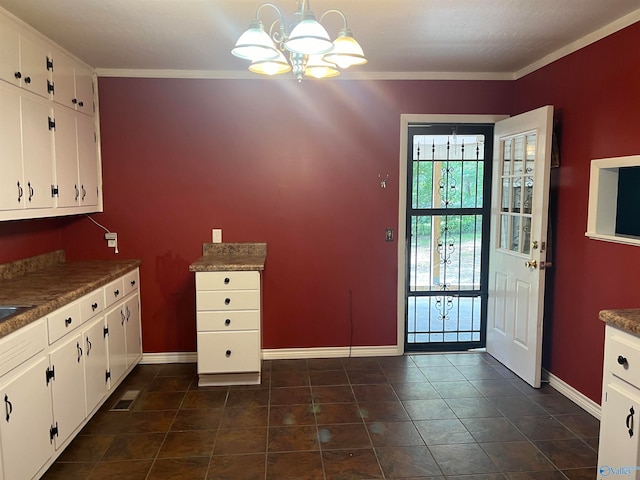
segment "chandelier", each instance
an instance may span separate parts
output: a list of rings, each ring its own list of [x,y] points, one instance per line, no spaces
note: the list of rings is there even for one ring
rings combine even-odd
[[[362,49],[348,27],[346,17],[341,11],[333,9],[327,11],[320,17],[321,22],[327,14],[336,13],[343,18],[343,26],[336,39],[332,42],[327,32],[310,9],[309,0],[296,0],[297,7],[292,24],[287,25],[279,8],[271,3],[263,3],[257,9],[255,18],[250,24],[248,29],[240,36],[231,52],[234,56],[251,61],[249,68],[251,72],[267,75],[276,75],[292,72],[300,83],[304,75],[317,78],[333,77],[340,74],[340,70],[355,65],[361,65],[367,62]],[[268,34],[259,18],[260,12],[264,7],[270,7],[277,12],[278,18],[272,23]]]

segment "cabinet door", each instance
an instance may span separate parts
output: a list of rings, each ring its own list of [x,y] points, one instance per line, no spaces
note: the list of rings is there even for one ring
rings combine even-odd
[[[23,181],[22,166],[22,155],[20,109],[20,95],[12,88],[4,85],[0,85],[0,124],[0,149],[2,156],[0,163],[0,210],[10,210],[23,208],[25,203],[24,193],[26,188]]]
[[[98,205],[98,172],[97,147],[95,133],[94,117],[76,114],[77,141],[79,173],[80,201],[80,205]]]
[[[81,112],[88,115],[94,115],[94,98],[93,73],[90,69],[80,64],[76,63],[74,67],[75,77],[76,109]]]
[[[0,79],[18,86],[20,85],[20,71],[19,42],[20,36],[17,28],[4,19],[0,19]]]
[[[47,102],[39,102],[22,96],[22,122],[23,144],[23,161],[25,188],[25,202],[26,208],[45,208],[54,206],[51,190],[53,184],[52,131],[49,127],[49,121],[53,114]]]
[[[141,340],[140,315],[139,298],[137,294],[125,302],[124,309],[125,309],[126,327],[125,338],[126,336],[127,368],[140,359],[142,353]]]
[[[68,339],[62,340],[62,344],[50,352],[50,367],[55,373],[51,381],[54,421],[58,428],[58,434],[55,438],[56,450],[63,444],[86,417],[84,370],[84,344],[82,334],[77,334]]]
[[[84,343],[86,399],[87,413],[91,414],[108,390],[108,382],[106,377],[107,367],[107,362],[106,337],[104,333],[104,317],[99,317],[88,326],[83,333]]]
[[[127,362],[126,348],[125,329],[125,323],[126,319],[124,311],[124,304],[121,305],[107,314],[108,336],[107,340],[108,356],[108,366],[110,373],[110,386],[119,380],[126,370]]]
[[[73,101],[75,98],[74,71],[74,60],[67,55],[57,50],[53,52],[53,58],[54,66],[52,75],[54,86],[54,93],[52,98],[55,102],[73,109],[75,109],[75,105]]]
[[[31,479],[42,467],[52,455],[53,449],[50,437],[50,430],[52,426],[51,409],[51,396],[45,375],[49,360],[43,356],[31,361],[28,365],[11,375],[11,379],[0,387],[0,400],[4,405],[3,418],[0,419],[0,434],[3,462],[4,478],[9,479]]]
[[[22,76],[22,87],[38,95],[47,99],[51,97],[50,86],[51,82],[50,69],[47,64],[50,59],[49,47],[45,42],[34,36],[27,34],[20,34],[20,61]]]
[[[614,382],[606,384],[601,421],[598,463],[601,475],[605,475],[601,468],[607,467],[613,469],[624,467],[633,467],[639,464],[640,458],[639,443],[640,433],[640,392],[628,390]],[[633,471],[630,478],[640,479],[640,471]]]
[[[54,106],[55,128],[55,158],[56,186],[58,190],[57,201],[57,207],[70,207],[78,205],[80,194],[78,178],[78,165],[76,141],[76,124],[74,111],[60,106]]]

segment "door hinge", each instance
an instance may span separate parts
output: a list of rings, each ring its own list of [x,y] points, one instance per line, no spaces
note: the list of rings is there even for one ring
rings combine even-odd
[[[53,59],[47,56],[46,59],[46,69],[49,70],[53,71],[54,67],[54,64]]]
[[[53,185],[51,185],[51,196],[54,197],[58,196],[59,194],[59,186]]]
[[[54,82],[47,80],[47,89],[48,93],[54,93]]]
[[[105,384],[111,377],[111,372],[108,370],[106,370],[105,375]]]
[[[58,427],[58,423],[56,421],[55,425],[52,425],[50,429],[50,442],[53,443],[53,439],[58,436],[59,431]]]
[[[54,366],[50,367],[52,368],[47,367],[46,372],[46,384],[48,385],[51,379],[55,380],[55,373]]]
[[[106,337],[109,333],[109,327],[107,326],[106,325],[103,329],[103,335],[106,339]]]
[[[50,117],[48,117],[48,126],[49,130],[54,130],[56,125],[55,123],[55,119],[53,119]]]

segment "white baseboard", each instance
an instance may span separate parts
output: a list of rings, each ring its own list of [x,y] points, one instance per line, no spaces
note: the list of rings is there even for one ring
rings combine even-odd
[[[296,359],[319,358],[337,358],[358,357],[381,356],[395,356],[399,355],[397,346],[369,346],[365,347],[329,347],[305,348],[266,349],[262,351],[264,360]]]
[[[546,370],[543,370],[543,377],[548,379],[549,385],[563,395],[571,400],[597,419],[600,420],[601,414],[601,406],[571,386],[562,380]]]
[[[144,353],[140,364],[156,364],[179,363],[197,363],[197,352],[164,352],[162,353]]]

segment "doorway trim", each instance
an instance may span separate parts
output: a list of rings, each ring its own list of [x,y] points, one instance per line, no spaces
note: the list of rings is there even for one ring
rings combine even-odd
[[[407,184],[407,165],[408,129],[410,124],[457,123],[471,124],[476,123],[495,123],[510,117],[507,115],[484,115],[462,114],[401,114],[399,165],[399,174],[398,178],[399,188],[399,200],[397,242],[397,254],[398,260],[397,275],[397,351],[398,355],[404,354],[405,334],[405,321],[404,317],[406,308],[405,290],[406,286],[406,263],[408,252],[406,241],[406,206]]]

